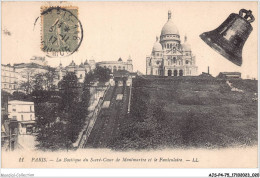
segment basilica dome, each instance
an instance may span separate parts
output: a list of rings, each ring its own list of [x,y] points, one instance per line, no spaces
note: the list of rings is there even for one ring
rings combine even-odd
[[[182,45],[183,51],[191,51],[191,45],[187,42],[187,38],[185,35],[185,39],[183,44]]]
[[[169,11],[168,14],[168,20],[164,26],[163,27],[161,31],[161,36],[166,35],[179,35],[179,31],[177,27],[174,23],[171,17],[171,11]]]
[[[161,51],[162,51],[162,46],[158,41],[158,37],[156,37],[156,41],[153,46],[153,50],[154,52]]]
[[[185,43],[181,46],[183,47],[183,51],[191,51],[191,47],[190,44],[186,43]]]

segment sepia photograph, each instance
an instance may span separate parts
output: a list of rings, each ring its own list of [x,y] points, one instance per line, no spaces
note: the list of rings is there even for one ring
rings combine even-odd
[[[202,2],[188,1],[182,2],[160,1],[106,2],[59,1],[23,2],[7,1],[1,3],[1,112],[1,168],[8,168],[258,168],[258,10],[258,1]],[[248,176],[258,177],[257,171]],[[234,173],[229,173],[229,177],[237,177]],[[213,173],[210,177],[219,176]]]

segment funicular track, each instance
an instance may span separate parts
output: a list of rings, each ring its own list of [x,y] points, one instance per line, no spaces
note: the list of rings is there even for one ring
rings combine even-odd
[[[108,108],[102,108],[102,109],[97,119],[97,121],[95,125],[94,126],[89,138],[85,144],[84,147],[91,148],[105,148],[109,145],[111,141],[117,134],[118,133],[121,121],[125,116],[127,112],[128,103],[129,99],[129,88],[124,82],[122,86],[118,86],[117,82],[113,89],[113,91],[108,91],[108,92],[105,97],[105,101],[110,101],[110,104]],[[124,95],[123,96],[122,100],[117,100],[117,96],[120,94]]]

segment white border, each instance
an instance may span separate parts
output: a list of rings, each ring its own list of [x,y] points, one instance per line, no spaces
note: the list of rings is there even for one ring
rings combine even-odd
[[[157,177],[208,177],[210,173],[224,173],[222,174],[229,173],[230,175],[233,173],[259,173],[259,163],[260,159],[258,154],[258,168],[252,169],[231,169],[227,168],[217,169],[210,169],[206,168],[202,169],[197,168],[189,169],[184,168],[182,169],[173,168],[171,169],[133,169],[97,169],[99,168],[93,169],[52,169],[10,169],[2,168],[0,160],[0,173],[7,175],[10,177],[26,177],[22,175],[34,174],[33,178],[34,177],[114,177],[112,178],[119,177],[150,177],[148,178]],[[260,136],[259,131],[260,124],[259,123],[259,111],[258,114],[258,140]],[[18,0],[1,0],[1,2],[16,1],[20,1]],[[258,35],[260,31],[259,26],[260,21],[258,17]],[[258,55],[258,69],[260,68],[259,59],[259,52]],[[258,81],[258,95],[260,90],[260,85]],[[24,1],[42,1],[40,0],[21,0]],[[43,0],[46,1],[63,1],[61,0]],[[259,40],[259,35],[258,38],[258,50],[260,45]],[[260,11],[260,7],[258,3],[258,14]],[[157,1],[155,0],[141,0],[144,1]],[[228,0],[231,1],[244,1],[242,0]],[[2,7],[0,3],[0,11],[1,13]],[[1,27],[2,32],[2,28],[1,17],[0,19]],[[260,144],[259,141],[258,142],[258,152]],[[227,1],[225,0],[213,0],[216,1]],[[258,112],[260,107],[258,101]],[[0,40],[2,43],[1,38],[2,33],[1,31]],[[258,79],[260,78],[259,71],[258,73]],[[211,1],[209,0],[199,0],[202,1]],[[188,0],[193,2],[197,0],[195,0]],[[110,1],[108,0],[99,0],[102,1]],[[121,0],[113,0],[116,1],[123,1]],[[170,0],[162,0],[165,1],[172,1]],[[85,1],[83,0],[76,0],[79,1]],[[133,1],[139,1],[137,0],[130,0]],[[259,1],[257,0],[251,0],[254,1]],[[258,97],[259,102],[260,97]]]

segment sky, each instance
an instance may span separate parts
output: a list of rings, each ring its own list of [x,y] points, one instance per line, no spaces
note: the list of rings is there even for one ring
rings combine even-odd
[[[32,56],[43,56],[47,55],[40,50],[41,32],[41,20],[37,21],[34,27],[35,19],[40,16],[40,10],[41,6],[61,6],[65,7],[70,5],[78,7],[79,15],[79,19],[82,23],[84,36],[82,43],[77,52],[70,56],[57,58],[50,58],[46,57],[48,64],[54,67],[61,63],[65,66],[73,60],[78,64],[87,60],[93,59],[97,62],[102,61],[111,61],[116,60],[120,57],[124,60],[131,56],[133,63],[134,71],[139,71],[145,74],[146,62],[146,56],[150,54],[157,35],[159,37],[163,26],[167,21],[168,15],[168,10],[172,10],[172,17],[175,24],[178,27],[182,43],[184,40],[184,35],[186,35],[196,59],[199,74],[207,71],[208,65],[210,68],[210,72],[214,77],[220,72],[241,72],[243,78],[257,78],[257,61],[258,17],[257,2],[238,2],[2,2],[2,64],[29,62]],[[238,13],[242,8],[251,10],[256,19],[252,24],[253,29],[243,48],[243,62],[241,67],[237,66],[229,61],[213,50],[200,39],[199,35],[204,32],[213,30],[219,26],[232,13]]]

